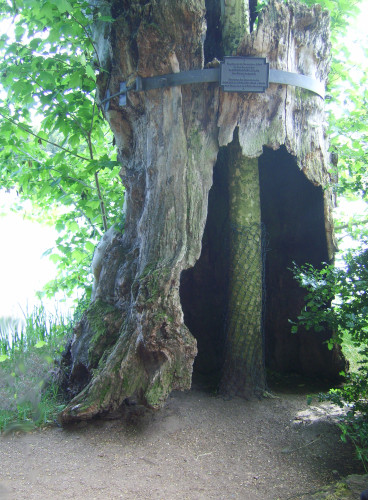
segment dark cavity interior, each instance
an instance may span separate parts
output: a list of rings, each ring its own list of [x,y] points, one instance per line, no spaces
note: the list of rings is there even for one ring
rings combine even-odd
[[[206,37],[204,43],[204,50],[205,64],[211,61],[215,58],[221,60],[223,56],[221,22],[221,11],[220,0],[205,0],[206,10],[206,18],[207,26]]]
[[[220,381],[222,366],[224,361],[225,331],[224,327],[227,301],[227,283],[229,263],[227,253],[228,227],[228,171],[226,159],[227,148],[221,148],[213,171],[213,184],[209,193],[208,214],[202,241],[202,251],[199,259],[193,268],[183,271],[181,275],[180,294],[185,324],[197,340],[198,352],[194,365],[193,382],[208,386],[211,390],[217,388]]]
[[[310,332],[291,333],[289,319],[295,320],[303,307],[305,293],[293,278],[291,269],[293,262],[299,265],[310,263],[317,267],[328,260],[326,236],[324,222],[324,205],[322,188],[312,184],[298,167],[295,158],[288,153],[284,146],[276,151],[266,148],[259,159],[259,166],[262,220],[265,224],[268,235],[268,247],[266,255],[265,300],[266,305],[265,324],[265,342],[266,366],[272,370],[284,373],[296,373],[309,376],[328,376],[332,365],[329,361],[330,354],[326,346],[321,343],[331,335],[328,331],[323,334],[317,334]]]
[[[291,333],[289,319],[295,320],[303,305],[304,292],[293,278],[290,268],[293,262],[299,264],[310,263],[318,267],[328,259],[324,222],[324,205],[322,188],[313,185],[298,167],[295,158],[288,153],[284,146],[276,151],[266,148],[259,159],[260,190],[262,221],[266,225],[267,236],[264,331],[266,368],[283,373],[296,373],[302,375],[335,378],[341,368],[332,362],[332,354],[322,342],[330,337],[330,332],[316,334],[311,332]],[[209,194],[208,214],[202,242],[201,256],[193,268],[183,271],[181,276],[180,293],[185,323],[198,342],[198,354],[194,364],[193,382],[215,389],[220,381],[226,346],[225,324],[228,293],[227,289],[229,270],[228,248],[229,230],[229,207],[227,151],[225,147],[220,149],[213,175],[213,184]]]

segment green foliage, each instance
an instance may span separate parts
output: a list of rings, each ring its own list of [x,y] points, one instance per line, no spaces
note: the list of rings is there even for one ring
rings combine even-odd
[[[359,214],[351,214],[337,222],[336,228],[340,240],[348,236],[359,241],[359,250],[349,250],[343,257],[346,264],[342,270],[327,264],[321,269],[316,269],[312,266],[294,267],[294,276],[306,290],[305,307],[299,315],[298,322],[293,324],[292,331],[297,333],[299,325],[319,331],[327,327],[335,333],[327,346],[332,349],[334,344],[339,344],[350,361],[350,371],[346,375],[344,387],[320,396],[337,404],[346,409],[346,415],[340,425],[343,440],[351,439],[356,446],[357,454],[364,464],[368,464],[368,272],[367,228],[368,218],[364,210]],[[368,116],[367,108],[368,90],[368,80],[366,63],[367,53],[366,45],[360,39],[353,47],[353,55],[344,37],[347,33],[347,28],[352,17],[357,14],[359,2],[352,2],[336,0],[322,0],[317,2],[330,10],[332,24],[332,61],[328,89],[327,103],[331,157],[331,174],[335,181],[334,189],[340,198],[367,202]],[[307,4],[315,2],[307,0]]]
[[[335,332],[334,340],[341,344],[344,332],[348,331],[354,344],[357,345],[368,344],[368,249],[346,253],[346,268],[340,269],[326,264],[320,271],[309,264],[300,268],[294,264],[294,275],[300,285],[306,289],[305,308],[298,317],[298,322],[308,329],[312,328],[317,331],[321,331],[327,326]],[[293,332],[297,332],[297,325],[293,326]]]
[[[8,33],[0,36],[0,133],[2,140],[0,151],[0,187],[17,190],[21,201],[31,199],[35,208],[33,217],[55,226],[60,235],[55,249],[50,249],[50,257],[58,264],[59,278],[45,289],[49,296],[59,289],[69,292],[77,286],[88,286],[89,267],[94,247],[102,233],[112,224],[121,222],[123,189],[118,177],[118,164],[112,136],[108,126],[96,104],[96,73],[100,71],[98,57],[91,38],[90,23],[97,18],[105,19],[84,0],[48,0],[26,0],[20,3],[0,3],[0,20],[8,26]]]
[[[359,13],[359,9],[358,7],[360,0],[300,0],[308,6],[312,6],[315,4],[319,4],[324,9],[329,11],[331,22],[331,39],[333,46],[339,40],[341,40],[342,35],[346,34],[351,18]],[[336,51],[333,47],[333,51],[336,53]]]
[[[0,353],[1,355],[0,362],[10,359],[18,352],[25,352],[33,348],[42,348],[46,343],[50,349],[56,351],[60,350],[66,332],[70,330],[70,318],[58,313],[50,314],[41,302],[32,312],[25,311],[24,316],[24,320],[6,317],[0,317]]]
[[[309,265],[301,268],[294,266],[294,276],[307,291],[305,302],[305,307],[298,318],[298,324],[293,324],[292,331],[297,332],[299,325],[319,331],[327,327],[334,331],[334,335],[328,344],[331,349],[335,343],[343,346],[348,342],[351,351],[353,347],[355,351],[354,365],[350,367],[350,372],[345,374],[346,378],[344,387],[332,390],[327,394],[321,395],[321,399],[330,401],[346,409],[346,414],[340,424],[343,440],[350,438],[355,445],[358,457],[364,464],[368,464],[368,248],[359,251],[349,252],[346,258],[346,268],[338,269],[331,265],[325,265],[322,270],[318,270]]]
[[[351,239],[359,241],[368,237],[368,223],[367,208],[368,194],[367,190],[368,180],[367,172],[368,150],[368,77],[366,61],[368,53],[367,48],[367,36],[363,34],[357,34],[354,41],[354,33],[350,33],[350,42],[343,36],[333,38],[332,53],[333,57],[331,71],[329,77],[327,109],[328,113],[330,148],[333,157],[336,161],[331,162],[331,174],[335,180],[334,189],[339,199],[352,200],[360,200],[359,213],[340,214],[336,227],[337,234],[340,241],[347,236]],[[356,9],[360,2],[352,2],[352,9]],[[342,35],[346,35],[346,28],[343,28]],[[346,22],[350,20],[347,15]]]
[[[30,313],[25,315],[24,325],[18,332],[5,330],[4,326],[15,325],[16,321],[10,322],[8,317],[5,321],[0,321],[0,346],[1,350],[0,363],[0,432],[9,433],[32,430],[36,426],[51,424],[65,405],[65,396],[55,377],[58,362],[64,350],[65,344],[72,335],[72,325],[79,321],[83,313],[89,305],[89,299],[85,295],[79,302],[72,318],[60,315],[47,313],[45,307],[41,304]]]
[[[10,432],[31,430],[34,426],[47,424],[53,420],[64,404],[62,392],[55,381],[53,381],[52,374],[55,369],[54,360],[59,358],[64,348],[65,342],[72,335],[71,318],[59,314],[49,315],[42,304],[31,313],[26,315],[23,327],[18,330],[9,331],[9,320],[0,322],[2,326],[0,341],[1,356],[0,361],[0,431]],[[86,301],[82,301],[79,307],[84,310]],[[80,316],[79,308],[74,320]]]

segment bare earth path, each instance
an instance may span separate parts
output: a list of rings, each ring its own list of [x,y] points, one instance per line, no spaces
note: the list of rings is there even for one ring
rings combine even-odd
[[[333,423],[333,412],[325,405],[317,403],[308,408],[305,395],[278,394],[278,397],[258,401],[226,400],[198,391],[192,391],[186,394],[178,393],[170,397],[166,406],[161,412],[147,415],[137,423],[124,424],[119,420],[77,424],[67,429],[53,428],[21,435],[10,435],[0,438],[0,498],[21,500],[83,499],[144,499],[187,500],[196,499],[295,500],[342,476],[362,471],[353,457],[353,450],[340,441],[339,431]]]

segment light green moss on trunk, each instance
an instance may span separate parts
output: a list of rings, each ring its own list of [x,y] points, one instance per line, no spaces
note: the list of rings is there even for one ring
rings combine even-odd
[[[90,307],[87,313],[87,317],[90,327],[94,334],[90,341],[88,352],[88,357],[89,363],[92,368],[96,368],[105,351],[114,345],[119,335],[119,326],[121,326],[122,322],[121,312],[114,307],[100,300],[96,300]]]
[[[221,12],[222,36],[224,51],[225,55],[235,55],[240,42],[246,33],[248,33],[249,19],[248,1],[242,0],[221,0]]]
[[[227,324],[227,352],[225,362],[222,389],[228,393],[248,397],[254,394],[261,394],[265,387],[265,374],[263,358],[262,321],[262,283],[263,279],[261,218],[258,162],[257,158],[249,158],[243,157],[238,141],[234,141],[229,147],[229,190],[231,235],[230,240],[229,301]]]

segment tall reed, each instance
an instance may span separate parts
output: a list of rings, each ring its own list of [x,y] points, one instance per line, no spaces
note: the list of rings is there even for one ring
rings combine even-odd
[[[22,431],[36,425],[49,422],[62,405],[62,394],[51,375],[55,368],[54,360],[59,357],[68,339],[71,335],[73,321],[71,315],[64,315],[56,311],[52,314],[41,303],[31,311],[23,311],[24,318],[20,320],[15,318],[0,318],[0,431],[16,429],[20,426]]]

